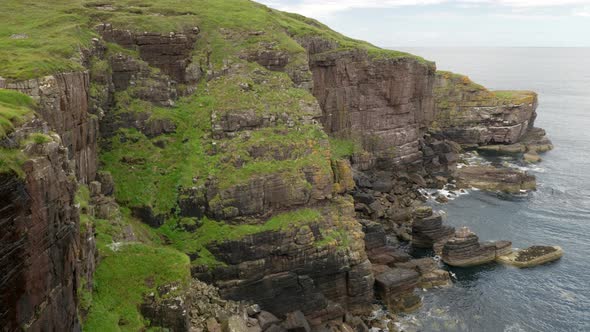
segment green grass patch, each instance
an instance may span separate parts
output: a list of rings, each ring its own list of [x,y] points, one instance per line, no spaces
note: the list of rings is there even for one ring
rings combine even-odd
[[[22,124],[31,119],[34,115],[33,109],[34,103],[31,98],[21,93],[10,90],[0,89],[0,139],[4,138],[13,131],[15,127]],[[22,165],[27,158],[20,149],[12,149],[0,148],[0,173],[14,173],[21,177],[25,176],[22,170]],[[38,141],[40,136],[33,134]]]
[[[165,33],[186,30],[198,25],[201,29],[201,36],[197,43],[195,54],[197,60],[208,58],[215,68],[220,68],[228,57],[236,60],[238,53],[257,49],[261,43],[273,43],[276,50],[286,51],[291,54],[291,66],[297,66],[305,62],[306,52],[292,37],[304,37],[312,35],[337,43],[339,50],[354,49],[365,49],[371,57],[382,59],[409,58],[432,64],[419,57],[401,52],[384,50],[368,43],[343,36],[317,21],[298,15],[273,10],[249,0],[194,0],[190,1],[176,0],[127,0],[113,1],[61,0],[51,1],[17,0],[5,0],[0,15],[0,76],[11,79],[27,79],[65,71],[82,70],[80,49],[90,47],[91,38],[97,36],[93,29],[98,23],[108,22],[117,28],[141,32],[148,31]],[[252,34],[256,31],[263,31],[263,34]]]
[[[323,217],[320,211],[306,208],[279,214],[260,224],[251,224],[233,225],[222,222],[213,221],[206,218],[202,220],[202,225],[194,232],[187,232],[178,226],[178,221],[174,220],[170,220],[157,231],[171,241],[172,246],[181,251],[187,253],[198,253],[200,257],[191,263],[195,265],[205,265],[210,266],[223,265],[207,250],[206,245],[213,242],[218,242],[238,240],[246,236],[268,231],[280,231],[292,227],[299,227],[312,223],[321,221]]]
[[[14,130],[14,127],[19,125],[32,118],[34,114],[33,108],[34,104],[31,98],[21,93],[10,90],[0,89],[0,139],[4,138],[7,135]]]
[[[340,138],[331,137],[329,141],[330,141],[330,145],[332,153],[332,157],[335,159],[347,159],[356,153],[362,151],[362,147],[360,143],[354,139]]]
[[[22,164],[26,161],[26,157],[22,151],[17,149],[10,149],[0,148],[0,173],[13,173],[22,178],[24,177],[24,172],[22,169]]]
[[[80,48],[89,45],[94,34],[91,28],[90,17],[76,11],[84,1],[76,0],[38,1],[34,0],[4,0],[0,14],[0,76],[11,79],[27,79],[64,71],[81,70],[80,57],[81,57]]]
[[[528,104],[533,103],[536,97],[536,93],[532,91],[520,91],[512,90],[508,91],[504,90],[496,90],[492,92],[495,97],[501,100],[515,104],[523,104],[527,103]]]
[[[135,243],[123,244],[117,251],[112,251],[104,256],[95,273],[94,288],[90,310],[84,326],[84,331],[140,331],[148,325],[139,312],[139,306],[142,302],[144,295],[153,292],[157,294],[156,286],[177,282],[187,286],[190,280],[189,260],[187,256],[171,248],[153,247],[145,244]]]

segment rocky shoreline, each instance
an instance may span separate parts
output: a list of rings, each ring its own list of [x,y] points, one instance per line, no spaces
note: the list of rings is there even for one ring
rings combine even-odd
[[[25,107],[31,116],[16,120],[0,141],[7,156],[17,156],[21,166],[4,169],[0,177],[1,224],[7,227],[0,239],[1,297],[0,323],[5,331],[108,329],[233,332],[396,331],[397,313],[416,311],[422,300],[415,290],[452,286],[452,278],[442,265],[469,266],[488,263],[513,254],[509,240],[483,244],[471,231],[444,225],[443,215],[425,203],[434,198],[439,205],[473,188],[519,196],[537,188],[533,174],[472,157],[477,153],[508,153],[529,162],[541,161],[538,155],[553,148],[542,129],[535,128],[537,97],[533,91],[490,91],[461,75],[436,71],[435,64],[409,54],[388,51],[344,37],[313,20],[280,12],[248,2],[242,6],[276,25],[266,30],[253,29],[249,20],[232,22],[233,30],[216,20],[229,12],[221,3],[211,2],[211,11],[220,10],[214,18],[204,16],[177,32],[141,31],[120,23],[129,17],[117,7],[90,4],[82,10],[94,24],[74,70],[35,78],[0,78],[0,91],[18,92],[33,99],[26,105],[1,103],[20,113]],[[407,246],[431,250],[442,259],[411,257]],[[173,11],[152,16],[156,20],[176,19]],[[177,17],[208,14],[195,10]],[[433,197],[427,189],[446,190]]]

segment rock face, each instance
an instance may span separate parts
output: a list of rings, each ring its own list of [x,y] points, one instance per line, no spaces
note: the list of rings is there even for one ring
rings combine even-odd
[[[115,29],[111,24],[102,24],[97,27],[98,32],[101,34],[105,41],[114,42],[124,47],[131,49],[138,50],[141,58],[152,66],[161,69],[163,73],[171,77],[179,83],[187,83],[196,82],[200,77],[200,72],[196,75],[192,73],[189,66],[191,62],[191,54],[194,48],[194,44],[200,31],[199,28],[195,27],[189,31],[182,33],[172,33],[168,34],[152,33],[147,32],[143,33],[137,33],[126,30]]]
[[[447,72],[437,72],[434,88],[435,102],[435,121],[432,126],[433,130],[458,143],[466,145],[511,144],[519,142],[526,133],[533,127],[536,116],[537,98],[536,93],[528,91],[490,91],[472,82],[468,77]]]
[[[332,173],[315,167],[311,167],[291,176],[287,176],[280,174],[274,174],[250,179],[246,184],[233,186],[226,189],[219,189],[216,183],[210,183],[207,187],[208,215],[214,218],[223,220],[249,216],[262,215],[269,210],[295,208],[308,205],[314,205],[331,197],[333,189],[333,177]]]
[[[373,276],[371,272],[371,265],[364,250],[363,234],[360,226],[353,217],[354,213],[351,202],[341,202],[338,206],[340,216],[330,214],[330,205],[323,212],[325,220],[298,227],[291,227],[278,231],[268,231],[244,237],[243,239],[210,244],[207,249],[228,266],[203,271],[199,268],[192,272],[194,276],[206,281],[214,281],[219,288],[222,296],[229,299],[241,300],[245,299],[260,304],[262,308],[282,317],[289,312],[300,310],[310,319],[316,322],[321,322],[341,316],[345,310],[353,311],[363,311],[372,300]],[[322,241],[327,233],[334,232],[345,232],[348,244],[343,246],[340,240]]]
[[[29,158],[23,168],[26,176],[22,179],[13,174],[0,174],[0,202],[2,209],[0,240],[0,324],[4,331],[28,330],[33,331],[80,331],[77,313],[77,296],[78,278],[77,274],[79,239],[79,214],[74,202],[76,187],[73,170],[69,168],[67,150],[56,141],[47,143],[30,145],[27,149]]]
[[[89,114],[88,107],[89,74],[84,72],[74,72],[70,73],[63,73],[32,80],[14,82],[4,81],[0,78],[0,88],[16,90],[32,97],[38,102],[37,112],[50,128],[60,135],[63,144],[68,150],[68,158],[74,161],[76,177],[83,183],[88,183],[94,179],[98,167],[97,155],[98,119]]]
[[[366,52],[360,51],[325,52],[316,41],[306,45],[310,53],[310,64],[314,84],[313,93],[318,100],[322,109],[322,123],[327,132],[337,136],[352,137],[361,141],[365,149],[376,156],[378,163],[383,162],[385,167],[397,164],[421,163],[420,141],[424,130],[433,119],[434,103],[432,89],[434,82],[434,65],[409,58],[391,59],[380,59],[372,58]],[[315,54],[319,49],[323,52]]]

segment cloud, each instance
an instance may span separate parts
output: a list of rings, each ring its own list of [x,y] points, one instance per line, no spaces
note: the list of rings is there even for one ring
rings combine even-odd
[[[276,0],[258,0],[262,3],[281,10],[292,12],[314,17],[323,16],[328,16],[337,12],[347,11],[355,9],[366,8],[382,8],[380,9],[410,6],[419,6],[439,4],[447,2],[449,0],[387,0],[383,1],[375,0],[302,0],[298,1]]]
[[[348,12],[360,9],[382,9],[418,7],[426,7],[437,5],[451,5],[455,8],[466,10],[494,10],[501,11],[493,13],[496,15],[501,14],[504,18],[519,19],[553,19],[566,16],[572,16],[590,17],[590,0],[257,0],[260,2],[274,8],[320,19],[328,19],[340,12]],[[553,9],[558,10],[566,9],[566,12],[555,13]]]
[[[313,13],[318,14],[318,10],[332,13],[335,12],[361,8],[391,8],[409,6],[420,6],[440,4],[458,4],[456,5],[471,7],[479,5],[492,5],[521,8],[555,7],[572,6],[590,5],[590,0],[384,0],[382,1],[376,0],[275,0],[258,0],[262,3],[282,10],[289,10],[297,12]]]
[[[590,17],[590,6],[586,6],[584,7],[578,8],[573,11],[573,15],[575,16],[584,17]]]
[[[506,6],[517,7],[526,7],[530,8],[535,7],[553,7],[564,6],[581,5],[585,5],[590,4],[590,0],[496,0],[494,1],[490,1],[491,3],[495,3]]]

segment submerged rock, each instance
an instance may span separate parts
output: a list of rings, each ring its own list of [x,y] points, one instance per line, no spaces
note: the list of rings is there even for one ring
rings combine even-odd
[[[525,162],[530,163],[537,163],[543,160],[541,158],[536,152],[531,152],[529,153],[525,153],[523,156]]]

